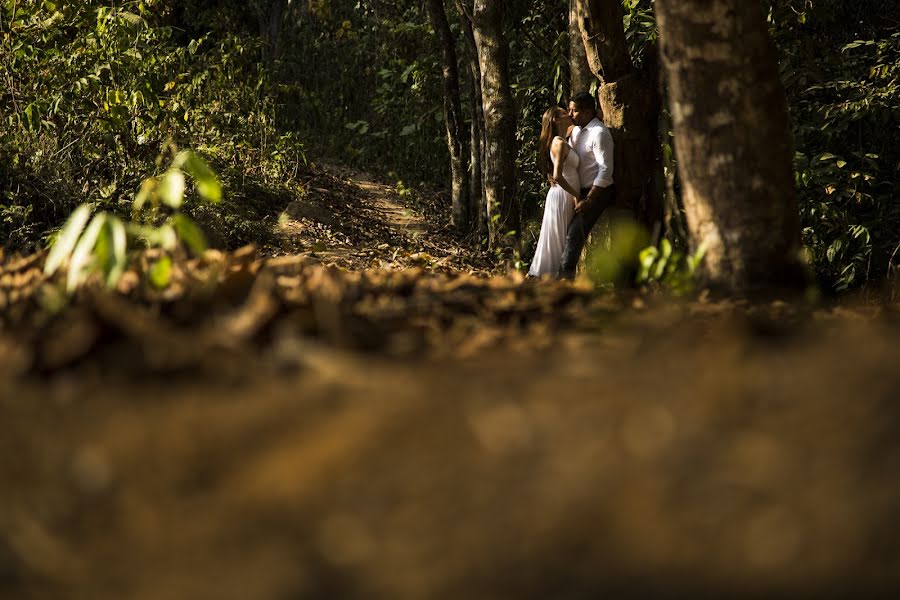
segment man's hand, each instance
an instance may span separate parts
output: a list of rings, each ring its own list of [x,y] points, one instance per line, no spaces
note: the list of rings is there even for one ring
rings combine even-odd
[[[587,196],[580,200],[576,202],[574,209],[577,214],[581,214],[587,210],[590,206],[593,201],[590,197]]]

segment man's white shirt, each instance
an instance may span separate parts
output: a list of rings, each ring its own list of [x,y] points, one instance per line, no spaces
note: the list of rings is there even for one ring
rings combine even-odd
[[[572,145],[580,160],[578,170],[581,189],[588,188],[592,186],[607,187],[613,184],[613,140],[611,134],[598,118],[594,118],[583,128],[575,126],[571,132]]]

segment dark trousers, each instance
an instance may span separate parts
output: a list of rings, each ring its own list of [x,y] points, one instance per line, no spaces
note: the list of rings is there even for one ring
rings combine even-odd
[[[589,206],[587,210],[581,213],[577,213],[569,224],[565,248],[563,252],[559,274],[560,279],[574,279],[575,271],[588,235],[605,209],[615,203],[615,184],[602,189],[601,193]],[[586,196],[586,190],[582,190],[582,197]]]

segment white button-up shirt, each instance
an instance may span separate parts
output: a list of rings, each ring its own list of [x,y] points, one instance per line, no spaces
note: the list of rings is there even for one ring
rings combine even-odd
[[[589,188],[593,186],[607,187],[613,184],[613,140],[610,131],[601,122],[598,118],[594,118],[584,127],[574,127],[571,134],[572,145],[580,160],[578,169],[581,189]]]

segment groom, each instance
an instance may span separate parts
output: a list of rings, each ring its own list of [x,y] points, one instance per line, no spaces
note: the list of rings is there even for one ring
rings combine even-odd
[[[581,192],[575,207],[575,215],[569,226],[559,274],[559,279],[574,279],[576,267],[588,235],[604,210],[615,202],[615,189],[613,181],[613,140],[610,132],[597,117],[597,109],[595,100],[589,93],[581,92],[572,97],[569,106],[569,113],[575,124],[571,134],[571,143],[580,160],[578,168]]]

